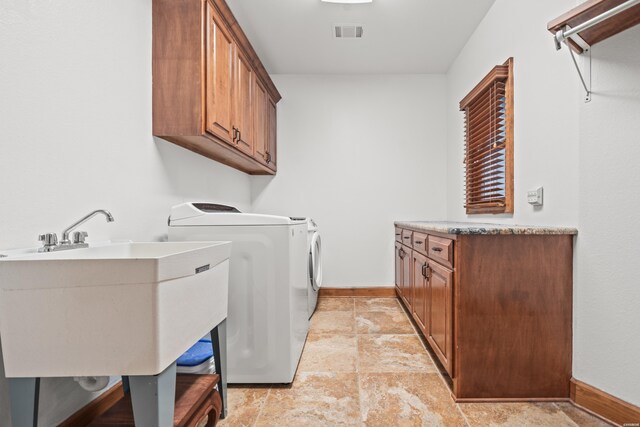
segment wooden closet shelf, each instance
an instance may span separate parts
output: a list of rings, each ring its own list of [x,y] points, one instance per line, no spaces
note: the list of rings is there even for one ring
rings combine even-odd
[[[590,47],[608,38],[640,23],[640,3],[591,27],[578,33],[578,34]],[[563,29],[567,26],[573,28],[605,12],[626,2],[626,0],[588,0],[564,14],[548,23],[548,30],[554,34],[558,31]],[[579,53],[583,53],[583,48],[574,41],[570,39],[567,41],[573,50]]]

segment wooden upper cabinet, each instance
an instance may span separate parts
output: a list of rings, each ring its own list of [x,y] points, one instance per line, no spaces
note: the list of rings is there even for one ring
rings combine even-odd
[[[276,173],[275,160],[276,143],[275,120],[275,104],[282,98],[259,58],[224,0],[153,0],[153,54],[153,135],[250,174],[272,175]],[[257,94],[258,86],[262,92]]]
[[[234,116],[234,121],[237,132],[235,141],[239,149],[252,157],[254,153],[253,135],[252,132],[253,128],[252,117],[253,119],[252,102],[253,82],[254,78],[250,63],[244,54],[238,49],[236,49],[235,72],[235,90],[234,99],[235,103]]]
[[[254,158],[275,171],[276,169],[276,150],[277,128],[277,118],[276,105],[272,100],[263,85],[258,78],[255,77],[253,87],[253,112]]]
[[[253,110],[254,152],[256,160],[266,164],[268,147],[268,140],[267,117],[268,113],[267,108],[267,93],[263,86],[257,78],[254,78],[253,93]]]
[[[277,108],[276,104],[270,96],[267,100],[267,126],[268,130],[267,135],[267,144],[266,161],[268,166],[275,171],[277,167]]]
[[[206,130],[230,145],[235,143],[234,139],[235,133],[232,118],[234,102],[233,94],[234,48],[235,44],[221,17],[217,14],[213,6],[207,3],[207,37],[206,46],[207,50],[206,59]]]

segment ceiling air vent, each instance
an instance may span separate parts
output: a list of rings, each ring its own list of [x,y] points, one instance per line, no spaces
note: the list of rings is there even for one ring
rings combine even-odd
[[[335,38],[363,38],[363,29],[362,25],[354,24],[335,24],[333,27],[333,33]]]

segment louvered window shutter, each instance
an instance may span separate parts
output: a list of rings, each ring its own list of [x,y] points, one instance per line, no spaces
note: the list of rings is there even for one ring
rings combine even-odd
[[[506,63],[495,67],[460,103],[460,108],[465,115],[465,207],[468,214],[485,213],[513,213],[513,104],[512,59]]]

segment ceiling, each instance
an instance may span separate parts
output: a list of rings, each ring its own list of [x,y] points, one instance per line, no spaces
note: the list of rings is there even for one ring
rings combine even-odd
[[[319,0],[226,0],[269,72],[275,74],[374,74],[397,73],[444,73],[455,58],[495,0],[374,0],[371,4],[347,5],[324,3]],[[332,24],[363,24],[364,34],[363,39],[334,39],[332,32]]]

